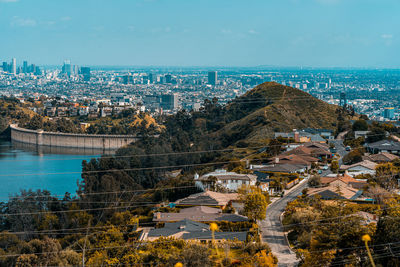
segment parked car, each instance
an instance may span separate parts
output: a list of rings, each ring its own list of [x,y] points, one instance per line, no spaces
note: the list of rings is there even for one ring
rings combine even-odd
[[[327,165],[325,165],[320,168],[323,170],[328,170],[329,168],[329,166]]]
[[[351,147],[350,146],[346,146],[345,150],[348,151],[352,150],[351,149]]]

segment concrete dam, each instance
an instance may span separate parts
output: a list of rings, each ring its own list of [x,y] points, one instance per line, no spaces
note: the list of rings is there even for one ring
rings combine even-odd
[[[138,140],[138,137],[131,135],[102,135],[80,134],[53,132],[48,132],[41,130],[33,130],[21,128],[14,124],[10,125],[11,131],[11,139],[12,141],[40,146],[45,146],[65,148],[95,149],[102,150],[115,150]]]

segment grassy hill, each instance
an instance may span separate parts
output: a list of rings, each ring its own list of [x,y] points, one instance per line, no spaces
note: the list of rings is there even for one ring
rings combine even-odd
[[[272,136],[275,131],[290,131],[294,129],[298,129],[310,127],[315,128],[325,128],[334,130],[337,123],[337,106],[328,104],[300,90],[273,82],[269,82],[259,85],[242,96],[237,98],[225,107],[228,115],[228,122],[223,128],[212,134],[214,137],[221,136],[229,138],[233,141],[237,141],[241,139],[251,142],[257,142],[261,140]]]

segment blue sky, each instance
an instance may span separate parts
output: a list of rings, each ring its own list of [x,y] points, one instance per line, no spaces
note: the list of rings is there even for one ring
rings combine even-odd
[[[16,57],[19,63],[24,59],[40,64],[62,64],[64,59],[70,59],[73,63],[81,65],[140,65],[185,66],[253,66],[264,65],[283,66],[400,68],[400,0],[394,0],[0,0],[0,59],[9,61],[11,57]]]

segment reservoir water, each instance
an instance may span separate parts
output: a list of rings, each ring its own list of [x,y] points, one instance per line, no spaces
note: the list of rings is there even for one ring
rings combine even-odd
[[[24,144],[14,143],[0,139],[0,179],[1,183],[0,194],[0,201],[7,201],[9,196],[20,192],[21,189],[31,190],[44,189],[49,190],[52,195],[63,195],[67,192],[75,194],[78,187],[77,184],[81,178],[82,160],[89,160],[92,158],[97,157],[103,152],[93,150],[85,151],[74,149],[70,149],[43,147],[39,147]],[[77,172],[72,174],[69,172]]]

